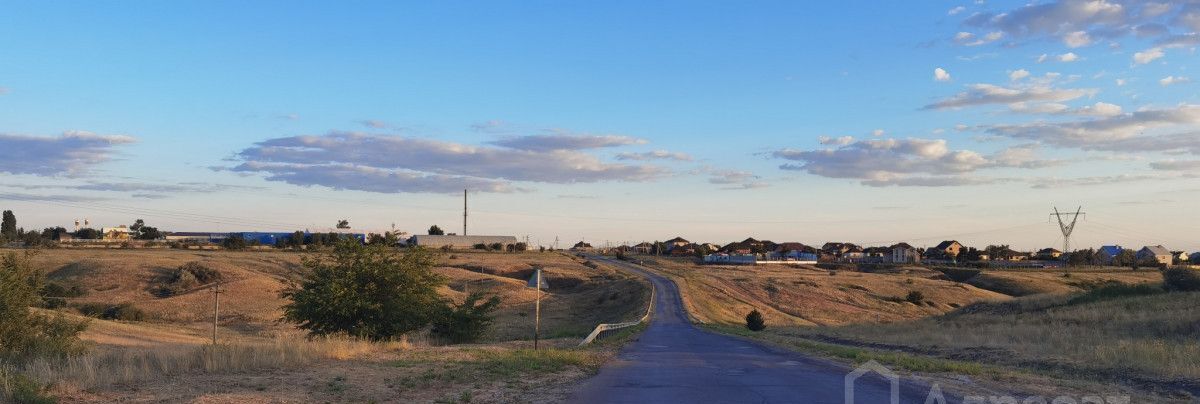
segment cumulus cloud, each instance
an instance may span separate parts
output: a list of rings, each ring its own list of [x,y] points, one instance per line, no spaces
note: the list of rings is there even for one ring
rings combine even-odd
[[[1094,104],[1077,108],[1072,108],[1067,105],[1058,103],[1038,103],[1034,104],[1020,103],[1009,104],[1010,111],[1018,113],[1035,114],[1062,115],[1105,116],[1115,116],[1122,113],[1122,108],[1118,105],[1102,102],[1098,102]]]
[[[1166,86],[1183,83],[1190,82],[1189,78],[1181,76],[1168,76],[1159,80],[1160,85],[1165,87]]]
[[[1149,109],[1126,113],[1102,115],[1093,119],[1065,122],[1039,122],[985,126],[984,130],[990,134],[1018,139],[1033,140],[1056,146],[1092,150],[1122,152],[1142,152],[1147,151],[1200,153],[1200,134],[1194,131],[1195,125],[1200,124],[1200,105],[1182,105],[1174,108]],[[1153,133],[1172,128],[1182,128],[1185,132],[1165,133]]]
[[[4,157],[0,159],[0,171],[12,174],[29,174],[45,176],[72,176],[84,174],[95,165],[111,160],[116,146],[132,143],[136,140],[130,136],[116,135],[100,135],[83,131],[68,131],[58,136],[48,137],[16,135],[0,133],[0,149],[5,151]]]
[[[989,32],[981,37],[969,32],[958,32],[954,37],[954,42],[963,46],[978,46],[994,42],[1002,38],[1004,33],[997,31],[993,32]]]
[[[320,185],[338,189],[347,189],[389,193],[408,192],[452,192],[466,188],[489,192],[508,192],[521,190],[512,181],[551,183],[586,183],[606,181],[649,181],[669,174],[667,170],[657,166],[605,163],[594,156],[570,148],[601,147],[611,141],[548,139],[551,145],[532,139],[510,138],[512,147],[475,146],[427,139],[336,131],[323,135],[292,136],[266,140],[237,153],[238,165],[227,169],[234,172],[263,174],[266,179],[300,185]]]
[[[1077,61],[1080,59],[1079,56],[1072,52],[1068,52],[1060,55],[1057,57],[1058,61],[1068,63]]]
[[[643,153],[627,152],[616,154],[616,160],[632,160],[636,161],[651,160],[663,160],[686,161],[691,161],[692,157],[686,153],[678,152],[671,152],[663,150],[656,150],[658,151],[641,152]]]
[[[1011,81],[1017,81],[1030,76],[1030,71],[1023,69],[1020,69],[1009,72],[1009,77]]]
[[[560,132],[545,134],[510,137],[490,142],[495,145],[516,149],[534,151],[576,150],[644,144],[647,140],[619,135],[579,135]]]
[[[1070,89],[1054,88],[1040,83],[1035,85],[1016,87],[1006,87],[989,84],[973,84],[968,87],[967,91],[961,92],[949,98],[925,106],[924,109],[944,109],[993,104],[1009,104],[1027,102],[1058,102],[1067,101],[1096,93],[1094,89]]]
[[[852,143],[855,139],[851,136],[832,137],[826,136],[818,136],[818,142],[823,145],[834,145],[841,146],[846,145]]]
[[[1147,64],[1164,56],[1164,51],[1160,48],[1152,48],[1145,51],[1139,52],[1134,52],[1133,59],[1134,63],[1139,64]]]
[[[1068,47],[1077,48],[1089,45],[1092,43],[1092,39],[1086,31],[1073,31],[1063,36],[1063,41]]]
[[[815,175],[833,178],[848,178],[861,180],[864,184],[876,186],[889,185],[916,185],[922,182],[921,177],[931,176],[946,177],[969,173],[987,165],[988,160],[976,152],[964,150],[950,150],[945,140],[937,139],[874,139],[862,140],[834,148],[815,150],[784,149],[773,152],[772,157],[790,161],[780,166],[781,169],[803,171]],[[937,180],[945,182],[946,178]]]
[[[947,15],[952,15],[950,16],[956,15],[966,10],[967,9],[963,6],[956,6],[947,11]]]
[[[941,81],[943,82],[951,80],[951,76],[947,71],[940,67],[935,68],[933,77],[935,81]]]

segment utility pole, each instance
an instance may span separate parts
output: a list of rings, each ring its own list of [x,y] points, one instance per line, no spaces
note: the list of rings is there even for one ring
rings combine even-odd
[[[540,332],[540,302],[542,295],[542,272],[539,268],[536,272],[536,286],[537,296],[535,306],[535,322],[534,345],[534,350],[538,349],[539,336]]]
[[[217,344],[217,331],[219,314],[219,294],[221,293],[219,289],[219,282],[215,282],[213,286],[213,314],[212,337],[212,343],[215,347]]]
[[[464,201],[463,224],[463,236],[467,236],[467,189],[464,189]]]
[[[1056,206],[1054,209],[1054,213],[1049,215],[1056,218],[1064,238],[1063,250],[1063,254],[1067,254],[1070,253],[1070,238],[1075,228],[1078,219],[1080,215],[1086,215],[1086,213],[1082,212],[1080,205],[1075,213],[1065,212],[1067,213],[1059,213]],[[1066,224],[1063,218],[1065,216],[1070,216],[1070,223]]]

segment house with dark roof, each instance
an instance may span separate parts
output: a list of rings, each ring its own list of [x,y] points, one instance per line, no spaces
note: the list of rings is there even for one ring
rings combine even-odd
[[[916,264],[921,262],[922,256],[920,250],[906,243],[902,242],[889,247],[891,254],[888,262],[899,264]]]
[[[592,245],[583,241],[581,241],[572,246],[571,251],[591,251],[595,248]]]
[[[678,247],[685,247],[692,243],[687,240],[677,236],[677,237],[666,241],[665,243],[667,251],[670,251]]]
[[[1113,265],[1116,257],[1118,257],[1124,249],[1119,245],[1107,245],[1099,248],[1096,253],[1099,262],[1104,265]]]
[[[1171,265],[1173,262],[1173,254],[1166,248],[1161,245],[1157,245],[1153,246],[1145,246],[1135,254],[1139,263],[1144,262],[1152,261],[1156,262],[1160,265]]]
[[[1045,248],[1038,251],[1035,255],[1036,259],[1041,260],[1047,261],[1052,260],[1057,260],[1061,258],[1063,254],[1063,252],[1054,248]]]
[[[948,260],[955,260],[960,255],[963,248],[962,244],[955,240],[945,240],[927,251],[927,256],[932,258]]]
[[[816,248],[797,242],[785,242],[777,245],[772,255],[781,260],[807,261],[816,262],[819,258],[819,252]]]

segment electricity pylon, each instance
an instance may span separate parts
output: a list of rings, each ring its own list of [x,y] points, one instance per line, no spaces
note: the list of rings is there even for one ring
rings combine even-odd
[[[1060,214],[1056,207],[1054,207],[1054,213],[1049,216],[1056,217],[1064,238],[1063,253],[1066,254],[1070,252],[1070,238],[1075,228],[1078,219],[1080,215],[1085,215],[1086,213],[1081,212],[1081,205],[1074,214],[1068,212]],[[1070,216],[1070,222],[1068,225],[1063,218],[1065,216]]]

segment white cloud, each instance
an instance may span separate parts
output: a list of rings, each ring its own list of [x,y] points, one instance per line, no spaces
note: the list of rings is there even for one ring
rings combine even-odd
[[[730,190],[740,190],[764,188],[769,186],[769,184],[761,180],[761,177],[750,172],[737,170],[719,170],[710,168],[705,170],[710,174],[708,181],[711,184],[724,185],[721,189]]]
[[[1127,83],[1126,79],[1115,79],[1115,84],[1118,86],[1123,86]]]
[[[1175,171],[1182,171],[1192,173],[1200,170],[1200,160],[1176,160],[1172,159],[1170,160],[1158,161],[1150,163],[1150,167],[1156,170]]]
[[[1027,77],[1030,75],[1030,72],[1024,69],[1018,69],[1009,73],[1009,77],[1011,81],[1017,81]]]
[[[114,147],[119,145],[132,143],[136,140],[130,136],[116,135],[100,135],[84,131],[69,131],[55,137],[24,136],[0,133],[0,150],[4,150],[4,156],[0,160],[0,171],[12,174],[30,174],[44,176],[55,176],[60,175],[73,176],[87,173],[93,166],[111,160],[115,152]]]
[[[652,151],[640,153],[628,152],[621,153],[616,155],[616,160],[632,160],[636,161],[653,160],[664,160],[687,161],[691,161],[692,157],[686,153],[676,152],[671,152],[663,150],[659,150],[655,151]]]
[[[377,120],[363,120],[358,122],[366,127],[376,129],[381,129],[388,128],[392,126],[385,122]]]
[[[540,135],[514,136],[490,142],[492,144],[517,149],[535,151],[568,150],[576,150],[631,145],[646,144],[647,140],[619,135],[582,135],[572,134],[561,131],[552,131],[552,133]]]
[[[1200,133],[1195,132],[1195,125],[1200,124],[1200,105],[1182,105],[1174,108],[1162,109],[1149,109],[1115,115],[1102,116],[1081,121],[1063,122],[1037,122],[1021,124],[992,125],[984,128],[989,134],[1018,139],[1035,140],[1052,146],[1127,153],[1146,152],[1168,152],[1200,154]],[[1185,131],[1163,133],[1162,130],[1176,128]]]
[[[520,190],[509,181],[553,183],[587,183],[605,181],[647,181],[665,176],[669,171],[658,166],[603,163],[595,156],[562,147],[600,147],[594,142],[575,143],[550,141],[553,146],[525,148],[537,142],[515,142],[518,147],[504,148],[469,145],[417,138],[366,134],[353,132],[332,132],[318,136],[297,136],[269,139],[237,153],[240,164],[228,169],[235,172],[264,174],[267,180],[285,182],[297,185],[319,185],[335,188],[391,193],[408,192],[452,192],[466,188],[489,192],[507,192]]]
[[[1075,110],[1075,114],[1083,115],[1104,116],[1108,117],[1120,115],[1122,112],[1122,107],[1114,104],[1102,102],[1097,102],[1091,106],[1086,106]]]
[[[872,131],[872,135],[876,137],[878,137],[883,136],[886,132],[882,129],[876,129]]]
[[[1030,104],[1023,102],[1008,104],[1010,111],[1014,112],[1032,114],[1059,114],[1067,111],[1071,108],[1065,104],[1055,103],[1038,103]]]
[[[1137,64],[1147,64],[1164,56],[1164,53],[1161,48],[1152,48],[1142,52],[1136,52],[1133,56],[1133,61]]]
[[[992,104],[1009,104],[1027,102],[1059,102],[1071,100],[1096,93],[1091,89],[1060,89],[1041,84],[1019,87],[1005,87],[989,84],[973,84],[968,86],[968,90],[926,106],[923,109],[943,109]]]
[[[963,6],[956,6],[947,11],[947,15],[951,15],[952,16],[960,13],[966,10],[967,9]]]
[[[954,41],[958,44],[964,46],[978,46],[994,42],[1004,37],[1004,32],[994,31],[995,32],[990,32],[981,37],[979,37],[972,33],[968,32],[958,32],[954,37]]]
[[[947,71],[939,67],[934,69],[934,80],[943,82],[951,80],[951,76]]]
[[[835,145],[839,146],[846,145],[852,143],[855,139],[851,136],[843,136],[834,138],[827,136],[818,136],[818,142],[823,145]]]
[[[1077,61],[1080,59],[1079,56],[1072,52],[1068,52],[1060,55],[1057,57],[1058,61],[1068,63]]]
[[[1092,39],[1086,31],[1074,31],[1067,34],[1063,37],[1063,41],[1069,48],[1077,48],[1086,46],[1092,43]]]
[[[991,183],[998,179],[973,177],[967,175],[980,169],[1006,167],[1041,167],[1028,152],[1014,150],[992,159],[970,150],[951,150],[945,140],[939,139],[895,139],[861,140],[834,148],[811,150],[784,149],[773,152],[772,157],[790,161],[782,165],[780,169],[801,171],[824,177],[858,179],[863,185],[876,186],[943,186]]]
[[[1048,59],[1049,55],[1047,54],[1041,54],[1036,60],[1037,63],[1042,63],[1046,61]]]
[[[1160,85],[1165,87],[1166,86],[1190,82],[1189,78],[1181,76],[1168,76],[1159,80]]]

